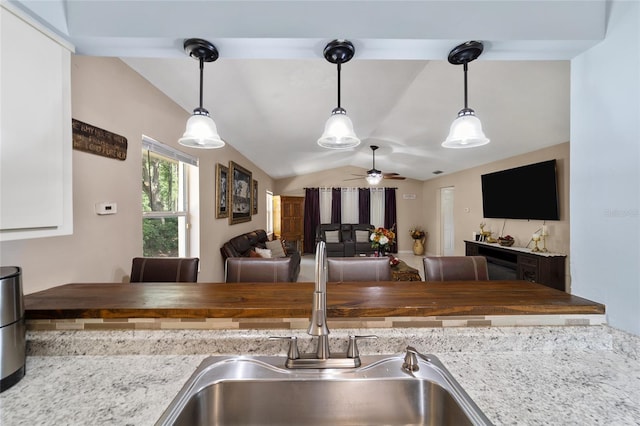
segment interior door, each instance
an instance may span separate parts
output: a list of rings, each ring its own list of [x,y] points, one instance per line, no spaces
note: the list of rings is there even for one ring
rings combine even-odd
[[[281,210],[280,214],[281,222],[281,237],[288,241],[296,241],[297,248],[300,249],[302,245],[304,237],[304,197],[281,196]]]

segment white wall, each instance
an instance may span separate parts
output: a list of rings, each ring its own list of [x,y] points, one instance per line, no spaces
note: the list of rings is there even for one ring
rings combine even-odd
[[[604,41],[573,60],[571,74],[571,270],[573,294],[606,304],[608,321],[611,326],[640,335],[640,229],[639,224],[640,172],[640,2],[613,1],[608,4],[607,34]]]

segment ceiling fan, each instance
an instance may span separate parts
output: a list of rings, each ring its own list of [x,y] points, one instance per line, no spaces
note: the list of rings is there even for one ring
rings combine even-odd
[[[350,180],[354,180],[362,178],[365,178],[369,184],[373,185],[377,185],[382,179],[403,180],[407,179],[395,172],[383,173],[379,170],[375,168],[375,151],[380,148],[375,145],[370,145],[372,152],[373,158],[372,169],[368,170],[366,175],[353,175],[358,178],[346,179],[346,181]]]

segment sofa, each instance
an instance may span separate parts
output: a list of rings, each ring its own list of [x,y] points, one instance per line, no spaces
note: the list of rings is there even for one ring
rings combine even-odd
[[[220,250],[225,267],[225,272],[227,269],[227,259],[232,258],[243,258],[250,259],[252,264],[261,263],[265,265],[264,273],[269,275],[273,268],[273,264],[278,263],[281,268],[282,259],[286,259],[288,266],[288,273],[284,281],[292,282],[296,282],[300,272],[300,266],[301,258],[300,254],[292,245],[284,244],[284,256],[280,258],[268,258],[258,257],[256,249],[266,249],[268,245],[272,246],[275,242],[270,242],[266,233],[262,228],[254,231],[242,234],[232,238],[228,241],[224,243]],[[281,240],[275,240],[279,245]]]
[[[359,255],[368,255],[376,252],[371,246],[370,236],[374,227],[369,224],[319,224],[316,230],[316,242],[323,241],[325,242],[327,257],[351,257]]]

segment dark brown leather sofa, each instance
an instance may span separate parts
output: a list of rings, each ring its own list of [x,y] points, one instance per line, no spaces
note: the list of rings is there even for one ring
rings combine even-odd
[[[341,224],[334,223],[330,224],[319,224],[316,231],[316,242],[321,241],[325,242],[327,257],[350,257],[362,254],[371,254],[376,250],[371,247],[371,243],[369,239],[373,226],[369,224]],[[339,241],[337,241],[331,239],[337,236]]]
[[[259,229],[254,231],[236,236],[224,244],[220,249],[226,272],[227,270],[227,259],[232,258],[244,258],[252,260],[252,265],[259,264],[264,264],[265,268],[264,273],[268,275],[273,271],[273,264],[277,263],[280,265],[284,262],[287,263],[288,273],[283,281],[296,282],[300,271],[300,267],[301,255],[292,246],[287,245],[286,258],[249,258],[249,252],[256,248],[266,248],[266,243],[268,239],[266,231]]]

